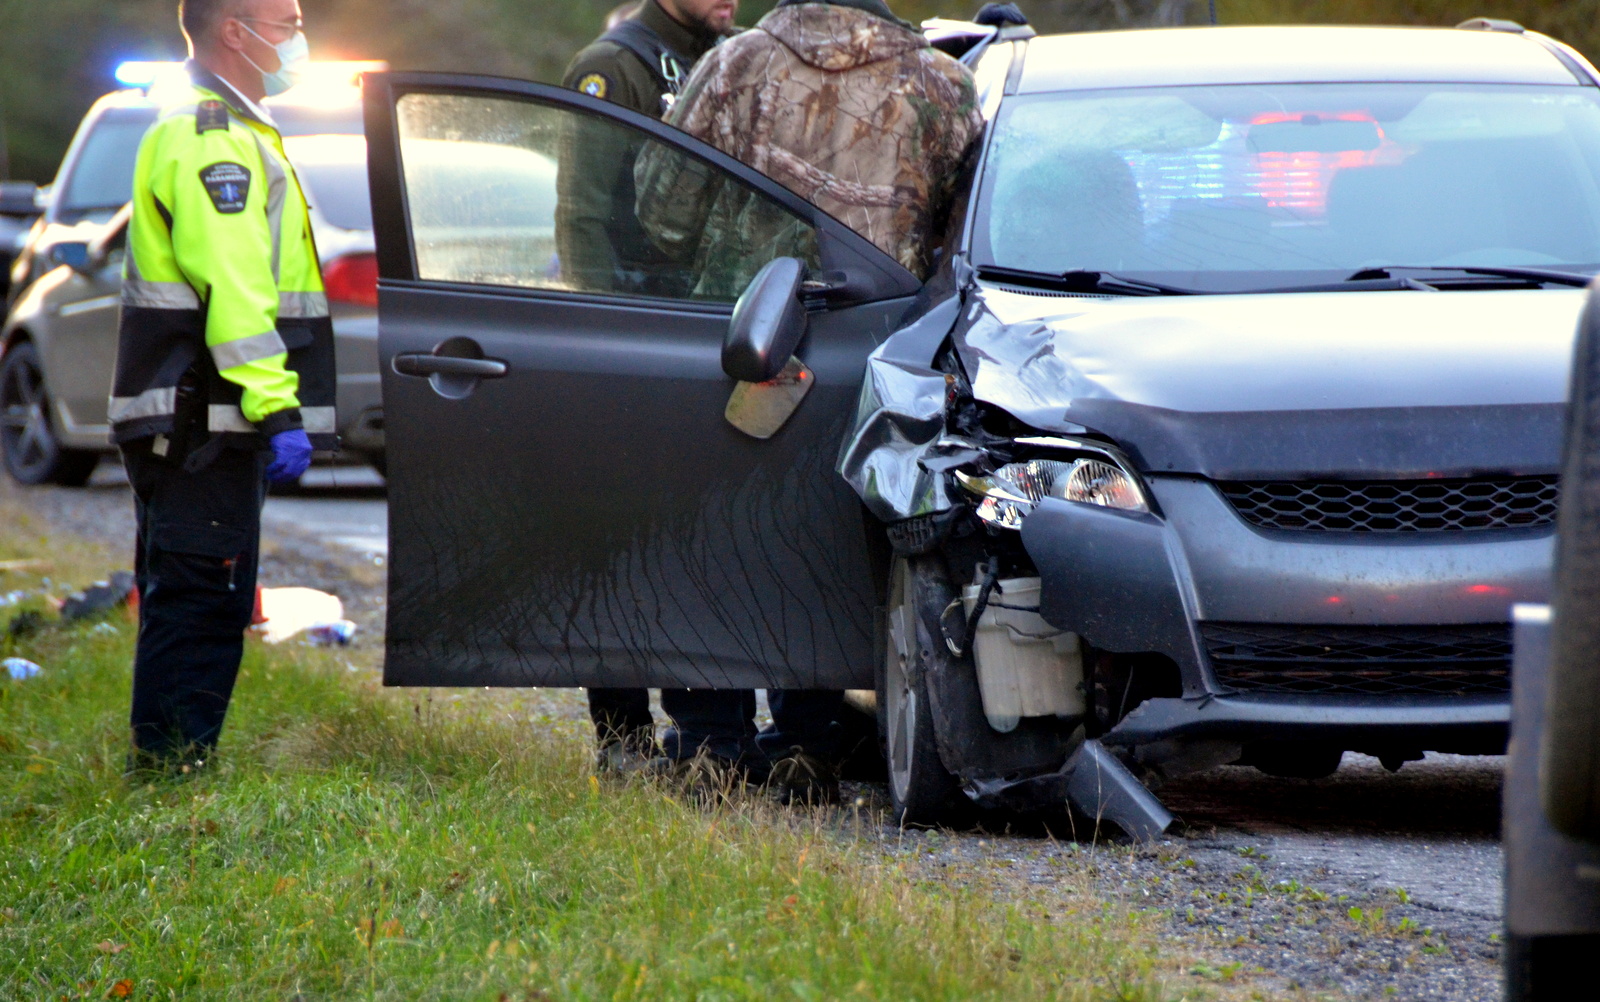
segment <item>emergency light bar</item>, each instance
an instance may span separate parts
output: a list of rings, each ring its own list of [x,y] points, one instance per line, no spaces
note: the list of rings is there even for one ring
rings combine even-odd
[[[311,62],[306,68],[300,83],[286,94],[291,95],[303,88],[317,89],[358,86],[361,73],[387,71],[387,62],[374,60],[322,60]],[[135,61],[123,61],[114,71],[115,78],[122,86],[151,90],[173,84],[187,84],[183,61]]]
[[[181,75],[184,63],[167,61],[126,61],[117,66],[114,75],[116,80],[125,86],[147,89],[176,73]]]

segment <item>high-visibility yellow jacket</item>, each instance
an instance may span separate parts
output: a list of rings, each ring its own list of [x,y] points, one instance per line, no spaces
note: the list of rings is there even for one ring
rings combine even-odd
[[[336,378],[332,327],[305,198],[277,131],[247,109],[227,85],[191,61],[192,97],[163,110],[143,139],[137,159],[123,288],[117,364],[109,410],[114,442],[174,432],[179,412],[195,415],[193,431],[260,442],[260,437],[303,426],[317,448],[334,448]]]

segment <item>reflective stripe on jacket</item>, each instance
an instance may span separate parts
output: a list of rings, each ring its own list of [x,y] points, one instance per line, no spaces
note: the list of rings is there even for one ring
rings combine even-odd
[[[332,326],[304,195],[277,131],[239,104],[230,88],[191,62],[194,91],[185,102],[164,109],[141,143],[136,167],[123,288],[117,364],[109,410],[114,442],[173,432],[182,402],[179,384],[192,386],[210,435],[256,437],[303,426],[317,448],[335,449],[335,371]]]

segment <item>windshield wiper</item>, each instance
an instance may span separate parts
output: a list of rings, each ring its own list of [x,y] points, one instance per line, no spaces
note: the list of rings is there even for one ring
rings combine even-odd
[[[1449,287],[1449,273],[1459,273],[1464,276],[1477,276],[1503,278],[1546,284],[1556,284],[1574,287],[1587,287],[1593,276],[1536,268],[1485,266],[1407,266],[1394,265],[1361,269],[1347,278],[1347,283],[1398,278],[1393,272],[1421,272],[1429,276],[1426,284],[1433,288]]]
[[[1174,296],[1207,294],[1202,290],[1178,287],[1118,276],[1110,272],[1086,270],[1074,270],[1061,273],[1047,273],[996,266],[983,266],[978,269],[979,277],[1007,283],[1064,292],[1136,296]]]

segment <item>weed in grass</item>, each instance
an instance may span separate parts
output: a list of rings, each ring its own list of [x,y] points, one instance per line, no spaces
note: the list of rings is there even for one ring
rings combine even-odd
[[[1355,906],[1348,908],[1347,915],[1358,929],[1370,935],[1380,934],[1386,931],[1388,926],[1385,910],[1380,907],[1365,909]]]

